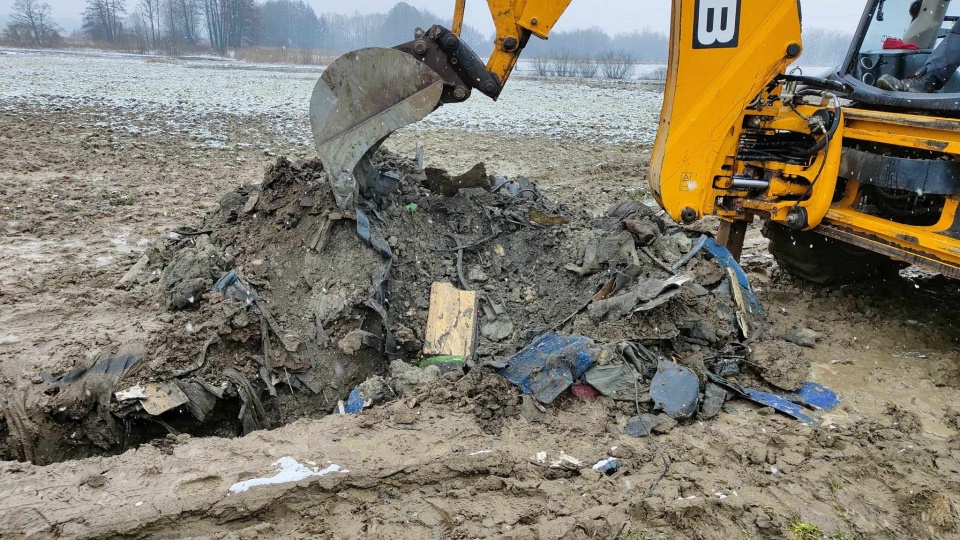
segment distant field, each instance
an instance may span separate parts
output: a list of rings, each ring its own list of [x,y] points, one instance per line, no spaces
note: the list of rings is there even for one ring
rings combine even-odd
[[[222,119],[210,115],[247,115],[267,117],[266,124],[293,144],[311,145],[307,113],[309,95],[323,68],[308,66],[282,66],[198,58],[182,60],[117,54],[42,52],[0,49],[0,104],[66,107],[106,106],[116,111],[110,127],[121,129],[173,131],[191,133],[204,145],[216,147],[226,140]],[[655,85],[595,80],[515,78],[509,82],[498,103],[478,94],[465,104],[443,107],[413,129],[448,127],[475,131],[630,144],[649,144],[654,138],[663,90]],[[147,126],[142,119],[153,119]]]

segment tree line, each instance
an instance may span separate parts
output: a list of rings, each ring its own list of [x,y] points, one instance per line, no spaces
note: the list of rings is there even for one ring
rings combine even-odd
[[[207,46],[222,55],[229,49],[254,46],[323,50],[330,52],[340,52],[368,46],[391,46],[412,40],[415,27],[425,28],[437,23],[450,25],[451,21],[401,2],[385,13],[363,14],[318,13],[302,0],[104,0],[87,0],[82,15],[82,33],[91,40],[106,45],[132,48],[140,52],[163,52],[174,54]],[[49,5],[41,0],[16,0],[5,33],[6,39],[19,44],[52,48],[60,43],[63,30],[52,22]],[[462,34],[467,43],[477,44],[484,49],[480,53],[490,52],[486,37],[475,28],[465,25]]]
[[[321,50],[334,53],[370,46],[392,46],[412,39],[415,27],[426,28],[435,23],[450,25],[451,21],[401,1],[386,13],[360,14],[318,13],[303,0],[85,0],[82,31],[91,41],[135,48],[139,52],[166,52],[172,54],[208,47],[221,55],[230,49],[252,46]],[[647,29],[610,35],[599,27],[552,32],[549,40],[530,39],[524,58],[609,58],[614,55],[636,62],[661,63],[667,60],[669,42],[667,34]],[[63,31],[51,19],[49,5],[42,0],[15,0],[5,33],[7,40],[26,45],[45,47],[58,46]],[[850,33],[811,28],[804,31],[805,49],[801,64],[827,66],[839,63],[851,40]],[[471,26],[465,24],[462,34],[481,56],[489,54],[493,41]]]

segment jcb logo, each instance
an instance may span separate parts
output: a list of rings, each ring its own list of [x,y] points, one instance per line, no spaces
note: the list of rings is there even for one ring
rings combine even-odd
[[[740,18],[740,0],[696,0],[695,11],[693,49],[709,48],[734,48],[738,46]]]

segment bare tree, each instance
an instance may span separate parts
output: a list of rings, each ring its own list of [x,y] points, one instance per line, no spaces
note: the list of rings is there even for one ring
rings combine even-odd
[[[550,58],[551,73],[558,77],[570,77],[576,75],[576,68],[573,56],[565,52],[554,53]]]
[[[594,59],[588,56],[577,56],[572,59],[574,67],[575,75],[584,78],[592,78],[596,76],[599,70],[599,65]]]
[[[176,4],[175,14],[179,20],[179,25],[183,40],[192,45],[198,44],[200,37],[200,22],[201,0],[175,0]]]
[[[221,54],[225,53],[228,48],[235,48],[254,43],[257,35],[259,22],[258,15],[258,7],[253,0],[203,0],[203,10],[209,39],[212,48]]]
[[[635,58],[629,53],[621,51],[611,51],[602,54],[597,57],[600,70],[606,78],[615,79],[626,79],[631,77],[635,69]]]
[[[135,14],[130,17],[127,22],[127,27],[132,29],[133,44],[139,54],[145,54],[150,51],[152,44],[151,37],[152,33],[147,19],[142,12],[138,10]]]
[[[60,28],[50,18],[50,6],[46,3],[39,0],[15,0],[7,31],[18,41],[24,41],[40,47],[51,45],[53,41],[59,39]]]
[[[125,0],[87,0],[87,7],[83,13],[83,30],[88,36],[96,41],[119,42],[123,36],[123,26],[122,22],[123,16],[126,12]]]
[[[156,47],[160,30],[160,0],[140,0],[138,6],[140,14],[142,27],[146,36],[152,47]]]
[[[532,63],[533,69],[536,74],[541,77],[545,77],[551,75],[550,65],[550,61],[548,57],[544,55],[538,55],[533,58]]]

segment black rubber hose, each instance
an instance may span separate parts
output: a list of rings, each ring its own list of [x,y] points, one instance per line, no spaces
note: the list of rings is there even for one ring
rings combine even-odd
[[[797,75],[783,74],[777,77],[776,81],[797,82],[809,86],[830,90],[844,94],[852,92],[853,88],[847,83],[840,81],[832,80],[821,77],[802,75]]]
[[[827,143],[834,135],[839,128],[841,113],[841,109],[839,101],[836,97],[832,97],[835,101],[834,116],[831,126],[826,135],[810,148],[801,152],[797,155],[804,157],[808,157],[814,155],[824,148]]]

